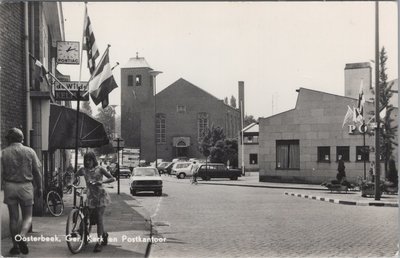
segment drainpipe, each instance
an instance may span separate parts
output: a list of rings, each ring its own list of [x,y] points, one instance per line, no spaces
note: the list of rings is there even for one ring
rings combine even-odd
[[[30,74],[29,49],[29,30],[28,11],[29,3],[25,1],[24,6],[24,27],[25,33],[24,31],[25,51],[25,58],[26,80],[26,116],[25,137],[25,143],[28,147],[30,144],[30,128],[32,120],[32,116],[30,111],[31,107],[30,96]]]

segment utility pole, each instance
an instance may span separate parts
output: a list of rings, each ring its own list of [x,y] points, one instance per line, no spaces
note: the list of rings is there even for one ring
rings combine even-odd
[[[375,164],[376,168],[375,169],[376,173],[375,178],[375,200],[380,200],[380,194],[381,196],[380,187],[380,115],[379,117],[380,110],[379,106],[380,100],[380,96],[379,73],[379,1],[376,0],[375,3],[375,119],[376,123],[375,142]]]

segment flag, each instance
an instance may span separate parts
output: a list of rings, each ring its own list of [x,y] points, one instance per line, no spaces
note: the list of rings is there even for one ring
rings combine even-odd
[[[109,52],[108,47],[102,58],[88,83],[89,89],[89,93],[94,103],[97,105],[101,102],[103,102],[102,105],[103,108],[107,107],[108,103],[108,96],[110,92],[114,89],[118,87],[113,76],[109,60]]]
[[[365,99],[363,91],[363,80],[361,80],[360,88],[359,93],[357,106],[356,111],[356,118],[355,116],[356,121],[362,122],[363,118],[364,109]]]
[[[96,44],[95,37],[93,33],[92,27],[89,16],[88,17],[87,7],[85,7],[85,11],[84,28],[83,36],[84,40],[83,45],[83,50],[87,50],[87,57],[88,67],[91,74],[93,73],[96,67],[95,61],[99,55],[99,51]]]
[[[45,79],[47,85],[50,93],[50,98],[54,104],[55,100],[55,97],[54,99],[52,88],[47,78],[47,74],[49,74],[49,73],[42,63],[31,54],[29,53],[30,56],[34,61],[35,66],[34,73],[35,80],[37,80],[41,82],[43,82],[43,79]]]
[[[346,123],[353,121],[354,111],[348,106],[347,105],[348,109],[347,112],[344,118],[343,124],[342,125],[342,129]]]

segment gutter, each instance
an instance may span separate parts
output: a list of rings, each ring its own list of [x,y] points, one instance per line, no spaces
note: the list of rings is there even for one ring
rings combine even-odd
[[[29,147],[31,142],[30,135],[30,129],[32,122],[32,115],[30,111],[31,110],[30,91],[30,64],[29,59],[30,61],[29,54],[29,24],[28,20],[29,18],[28,11],[29,3],[25,1],[24,6],[24,34],[25,54],[25,58],[26,80],[26,115],[25,136],[25,144]]]

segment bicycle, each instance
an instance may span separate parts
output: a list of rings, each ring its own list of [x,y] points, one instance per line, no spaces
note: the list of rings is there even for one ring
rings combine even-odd
[[[66,237],[67,245],[70,251],[74,254],[76,254],[80,252],[84,245],[87,245],[91,239],[90,234],[92,226],[97,224],[97,220],[96,213],[92,213],[88,206],[87,201],[85,187],[79,187],[75,185],[70,185],[76,189],[76,194],[79,198],[79,206],[75,206],[71,211],[68,216],[66,226]],[[96,184],[96,182],[89,182],[89,184]],[[106,188],[113,188],[113,186],[109,186]]]
[[[72,192],[72,187],[71,185],[73,184],[77,186],[80,185],[80,177],[75,177],[73,172],[68,172],[68,171],[63,174],[63,193],[66,194],[71,194]]]
[[[64,203],[62,198],[60,194],[60,189],[55,179],[54,179],[49,182],[49,188],[46,195],[46,205],[48,210],[52,215],[57,217],[61,215],[63,213],[64,209]]]
[[[76,254],[80,252],[84,245],[87,245],[90,239],[90,232],[92,226],[90,220],[90,211],[85,199],[85,187],[78,187],[72,184],[72,188],[74,188],[77,190],[76,194],[80,199],[78,207],[74,207],[69,214],[67,219],[66,228],[66,237],[67,245],[70,251],[74,254]]]

